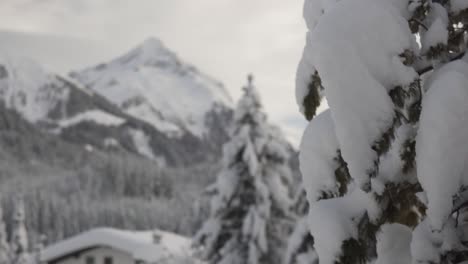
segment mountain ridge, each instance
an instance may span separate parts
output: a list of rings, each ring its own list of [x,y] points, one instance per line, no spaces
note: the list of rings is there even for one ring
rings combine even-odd
[[[165,111],[161,114],[155,101],[147,104],[145,90],[151,89],[151,84],[138,90],[136,96],[130,96],[118,104],[100,91],[81,83],[79,79],[48,72],[38,64],[28,59],[4,56],[0,57],[0,98],[7,108],[16,110],[28,121],[49,132],[59,135],[62,139],[80,145],[107,150],[116,150],[134,153],[156,161],[159,165],[186,166],[215,159],[221,152],[221,146],[227,137],[228,126],[232,113],[230,97],[219,82],[207,79],[193,67],[180,61],[175,54],[166,48],[156,39],[149,39],[128,53],[114,60],[120,63],[123,59],[127,62],[118,67],[128,75],[136,69],[171,65],[177,68],[169,71],[163,70],[160,74],[171,74],[170,78],[175,79],[175,84],[186,85],[190,89],[173,86],[163,86],[158,91],[166,89],[169,93],[168,98],[158,98],[163,101],[171,100],[194,101],[193,94],[179,93],[175,99],[170,96],[171,90],[188,91],[196,94],[199,90],[210,93],[212,88],[219,93],[212,96],[212,100],[203,102],[212,104],[197,110],[189,105],[176,106],[182,110],[182,114]],[[129,109],[152,110],[145,115],[156,114],[166,128],[140,114]],[[206,82],[192,84],[186,81],[201,79]],[[98,69],[104,67],[98,65],[89,69]],[[140,74],[135,75],[130,80],[138,79]],[[125,91],[131,85],[120,87]],[[167,126],[174,129],[168,133]],[[197,122],[191,122],[194,116]],[[179,77],[185,80],[178,82]],[[155,56],[162,53],[164,56]],[[116,75],[115,81],[119,81]],[[152,81],[152,85],[158,82]]]
[[[144,120],[172,136],[179,136],[185,130],[198,137],[202,137],[207,131],[204,118],[206,113],[211,110],[216,104],[226,108],[233,108],[233,101],[221,83],[200,72],[193,66],[182,61],[176,54],[165,47],[161,41],[155,38],[149,38],[141,44],[122,55],[106,63],[102,63],[79,71],[74,71],[70,75],[90,89],[99,93],[121,108],[127,113]]]

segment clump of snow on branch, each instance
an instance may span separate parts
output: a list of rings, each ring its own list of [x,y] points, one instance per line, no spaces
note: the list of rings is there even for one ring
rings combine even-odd
[[[338,154],[339,146],[335,134],[334,124],[332,119],[330,110],[326,110],[311,121],[307,127],[304,133],[300,148],[301,149],[299,157],[300,161],[300,168],[303,175],[304,186],[307,192],[308,199],[313,202],[322,196],[323,192],[334,194],[338,194],[338,190],[340,186],[335,177],[335,171],[338,165],[335,159]]]
[[[448,36],[447,25],[442,19],[438,18],[432,24],[429,28],[429,30],[423,35],[422,40],[423,47],[422,52],[426,52],[429,48],[435,46],[439,44],[447,45],[448,40]]]
[[[313,239],[310,235],[306,216],[297,222],[294,230],[289,239],[288,247],[286,251],[285,258],[285,263],[306,264],[318,264],[318,256],[315,251],[313,247]],[[308,241],[308,239],[312,239],[312,241]]]
[[[296,95],[296,101],[299,107],[300,112],[304,113],[305,111],[303,102],[305,98],[309,93],[309,85],[311,81],[311,75],[315,72],[315,68],[312,63],[309,57],[311,48],[307,48],[310,42],[306,42],[306,47],[303,52],[302,58],[300,62],[297,70],[296,79],[296,87],[295,91]],[[308,37],[311,35],[309,34],[306,36]]]
[[[411,257],[410,246],[412,235],[412,231],[409,227],[399,224],[387,224],[382,226],[380,231],[377,237],[377,252],[378,258],[374,264],[392,264],[396,263],[403,264],[411,264]]]
[[[452,213],[453,203],[453,198],[461,189],[462,185],[468,186],[468,177],[466,164],[468,164],[468,148],[461,142],[468,142],[468,89],[466,85],[468,81],[467,76],[462,74],[458,71],[444,71],[442,74],[438,74],[438,78],[431,82],[422,104],[422,110],[416,147],[418,178],[427,195],[428,201],[427,215],[434,230],[442,230],[444,224]],[[458,62],[459,67],[468,67],[466,63]]]
[[[310,202],[309,217],[309,225],[310,231],[315,240],[315,248],[319,256],[321,264],[334,264],[336,260],[340,257],[342,244],[346,240],[351,238],[358,239],[358,223],[366,212],[370,220],[375,220],[378,216],[380,212],[377,205],[371,195],[364,192],[358,188],[354,188],[348,195],[341,197],[318,201],[314,203]]]
[[[380,157],[380,162],[379,173],[376,178],[372,180],[372,188],[377,194],[382,195],[385,189],[385,184],[389,183],[393,183],[414,182],[417,180],[414,174],[408,174],[403,172],[404,163],[401,157],[404,150],[404,142],[409,138],[414,137],[416,131],[412,126],[408,125],[402,125],[395,131],[394,140],[388,152]]]
[[[456,72],[466,76],[468,76],[468,63],[464,60],[457,60],[455,61],[454,61],[444,65],[429,75],[427,79],[425,80],[424,89],[427,92],[428,89],[432,86],[433,82],[439,78],[441,76],[449,72]]]
[[[411,244],[411,254],[413,259],[413,263],[441,263],[441,256],[451,251],[460,251],[468,249],[461,243],[462,227],[457,224],[454,219],[451,219],[446,222],[442,230],[438,232],[433,232],[431,225],[428,219],[426,219],[417,226],[413,232]]]
[[[431,5],[431,10],[426,18],[426,22],[429,26],[427,31],[421,31],[421,41],[422,47],[421,52],[424,53],[428,52],[429,48],[434,47],[438,45],[447,45],[448,41],[448,29],[449,20],[448,15],[446,9],[436,2]]]
[[[393,104],[387,92],[397,86],[407,86],[417,78],[416,72],[411,68],[404,65],[399,55],[406,50],[416,50],[416,42],[408,27],[405,19],[398,8],[391,4],[383,1],[357,0],[353,1],[342,1],[336,4],[330,11],[325,13],[310,34],[306,48],[310,50],[303,59],[311,61],[300,63],[314,65],[320,75],[325,91],[325,95],[331,108],[337,135],[340,144],[343,157],[348,163],[351,176],[363,187],[370,184],[369,174],[371,174],[377,159],[377,154],[372,148],[373,144],[391,127],[395,117]],[[380,23],[374,23],[377,16]],[[367,32],[376,32],[376,34],[367,34]],[[385,30],[380,29],[385,26]]]

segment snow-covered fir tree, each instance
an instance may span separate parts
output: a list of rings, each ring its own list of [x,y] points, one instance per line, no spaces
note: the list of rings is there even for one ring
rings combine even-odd
[[[309,30],[303,55],[297,71],[296,94],[298,103],[309,124],[302,138],[300,154],[300,165],[309,204],[308,226],[320,264],[347,263],[404,264],[461,263],[468,260],[468,225],[466,214],[468,203],[468,61],[466,56],[468,21],[468,0],[305,0],[304,17]],[[330,109],[315,116],[323,97],[326,97]]]
[[[28,263],[29,259],[28,246],[28,236],[25,224],[25,214],[24,201],[22,196],[18,195],[14,200],[11,239],[10,244],[12,256],[12,263],[17,264],[21,264]]]
[[[265,263],[283,263],[284,257],[287,247],[287,239],[291,233],[296,222],[297,218],[293,211],[294,201],[292,198],[293,186],[294,185],[290,162],[292,152],[291,147],[280,130],[275,126],[270,125],[267,132],[267,140],[263,148],[259,152],[259,159],[261,167],[261,176],[268,189],[268,195],[271,202],[269,216],[266,224],[267,232],[268,252]]]
[[[223,167],[217,178],[216,183],[210,188],[213,193],[210,216],[196,236],[194,243],[202,247],[203,257],[210,263],[237,264],[273,263],[280,263],[286,247],[284,241],[287,236],[293,220],[289,212],[292,204],[290,195],[291,173],[288,166],[289,158],[287,149],[288,145],[283,139],[279,131],[268,123],[266,116],[263,112],[259,96],[252,82],[253,78],[249,75],[248,84],[243,88],[244,93],[236,108],[229,142],[225,144],[223,154]]]
[[[291,235],[288,242],[288,246],[285,257],[285,264],[318,264],[318,257],[316,252],[314,248],[314,241],[312,236],[309,231],[307,223],[307,217],[305,216],[300,218],[296,225],[294,230]]]
[[[315,251],[314,246],[314,241],[312,236],[309,231],[307,224],[308,204],[305,191],[301,188],[298,193],[295,200],[294,212],[296,213],[296,217],[298,220],[292,233],[288,239],[288,244],[286,253],[284,257],[285,264],[318,264],[318,257]]]
[[[3,216],[3,210],[1,206],[0,207],[0,264],[9,264],[11,255],[9,245],[7,241],[7,236],[6,227]]]

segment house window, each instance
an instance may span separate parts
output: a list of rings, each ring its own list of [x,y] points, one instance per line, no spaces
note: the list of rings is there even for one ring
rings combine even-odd
[[[113,264],[113,260],[112,257],[107,256],[107,257],[104,258],[104,264]]]
[[[86,256],[85,263],[88,264],[95,264],[95,258],[92,256]]]

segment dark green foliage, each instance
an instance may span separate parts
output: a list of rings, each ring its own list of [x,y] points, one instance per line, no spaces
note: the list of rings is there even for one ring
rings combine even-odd
[[[378,232],[379,226],[371,222],[366,212],[360,219],[358,226],[358,239],[351,238],[343,241],[342,248],[343,250],[338,262],[335,263],[340,264],[364,264],[368,262],[366,261],[372,259],[377,256],[376,249],[376,233]]]
[[[409,66],[413,64],[416,60],[417,58],[414,53],[414,52],[410,50],[406,50],[401,54],[398,56],[401,58],[404,65]]]
[[[346,194],[348,190],[348,185],[351,181],[352,180],[346,163],[343,158],[339,149],[337,152],[337,157],[336,155],[335,160],[339,165],[338,167],[335,171],[335,175],[336,179],[339,184],[339,196],[342,196]]]
[[[413,13],[413,14],[409,21],[409,28],[411,29],[412,33],[416,33],[419,31],[420,27],[422,27],[426,30],[428,29],[427,28],[423,23],[422,21],[424,21],[430,9],[430,6],[428,0],[421,0],[423,1],[417,0],[410,0],[410,4],[414,2],[421,2],[421,6],[420,4]]]
[[[299,248],[296,253],[296,255],[298,255],[306,253],[312,251],[314,251],[314,240],[313,236],[309,233],[308,233],[302,238],[302,242]],[[310,262],[313,264],[320,264],[317,262]],[[297,261],[296,259],[295,261]]]
[[[380,139],[376,141],[372,147],[373,150],[377,153],[378,157],[379,157],[387,153],[390,148],[392,143],[395,138],[395,134],[394,134],[396,129],[399,125],[400,123],[398,119],[396,118],[395,117],[391,125],[382,135]],[[371,173],[370,172],[371,178],[375,177],[378,172],[378,168],[374,169],[376,170]],[[376,162],[376,167],[378,167],[378,160],[374,162]]]
[[[374,162],[374,167],[368,171],[368,175],[372,178],[378,175],[379,169],[379,163],[380,157],[387,153],[392,145],[395,138],[395,131],[403,124],[414,124],[418,122],[421,110],[422,93],[421,92],[421,83],[418,78],[406,87],[397,86],[388,93],[394,104],[395,110],[395,116],[391,126],[383,133],[379,140],[377,140],[371,148],[377,153],[377,158]],[[411,58],[414,56],[411,52],[406,51],[399,57]],[[370,191],[370,183],[364,187],[364,191]],[[405,164],[411,164],[415,162],[411,160],[404,160]],[[405,158],[414,158],[416,155],[404,155]],[[408,61],[412,61],[412,59],[408,59]]]
[[[416,146],[416,142],[414,138],[411,138],[406,140],[403,144],[402,152],[400,153],[402,162],[403,160],[403,165],[402,172],[406,174],[410,172],[415,166],[416,151],[415,146]]]
[[[349,239],[344,241],[342,246],[343,250],[343,254],[339,259],[339,261],[334,262],[337,264],[365,264],[366,262],[366,254],[365,256],[366,249],[365,249],[363,244],[355,239]]]
[[[377,158],[374,162],[374,167],[368,171],[368,175],[372,178],[378,175],[379,169],[379,163],[380,157],[387,153],[392,145],[395,138],[395,131],[403,124],[414,124],[418,122],[421,110],[421,102],[422,98],[421,87],[421,83],[419,79],[416,79],[406,87],[398,86],[389,91],[389,95],[394,105],[395,116],[391,126],[388,128],[374,144],[372,148],[377,154]],[[414,62],[414,54],[407,50],[399,56],[404,58],[405,65],[407,63]],[[364,186],[366,191],[370,191],[370,184]],[[405,155],[404,158],[415,158],[411,155]],[[405,164],[411,164],[414,162],[408,159]]]
[[[335,170],[335,178],[338,185],[338,193],[336,193],[329,191],[330,192],[321,191],[321,194],[318,200],[324,200],[343,196],[347,193],[349,184],[352,180],[347,165],[342,156],[340,150],[337,150],[337,155],[334,159],[336,163],[337,161],[338,166]]]
[[[311,77],[310,84],[309,82],[308,89],[309,93],[305,96],[303,101],[304,113],[306,119],[310,121],[316,115],[316,111],[319,106],[320,106],[321,98],[320,92],[323,90],[323,86],[322,86],[320,77],[316,71]]]
[[[399,109],[403,109],[405,104],[404,98],[405,96],[405,92],[401,86],[397,86],[399,87],[396,87],[389,92],[389,94],[395,106],[399,108]],[[401,115],[403,115],[402,113]]]
[[[383,209],[382,215],[378,221],[379,224],[390,223],[398,223],[414,228],[419,221],[419,216],[416,212],[424,214],[425,210],[425,206],[420,202],[415,193],[422,191],[421,185],[415,183],[414,184],[406,182],[401,184],[390,183],[386,184],[384,194],[376,196],[376,199]]]
[[[426,53],[427,58],[431,60],[444,59],[445,59],[446,53],[447,55],[448,48],[447,46],[441,43],[440,43],[435,46],[431,46],[427,52]]]
[[[467,260],[468,260],[468,250],[462,250],[460,251],[450,251],[448,252],[443,256],[442,257],[441,263],[447,263],[451,264],[452,263],[461,263]]]

